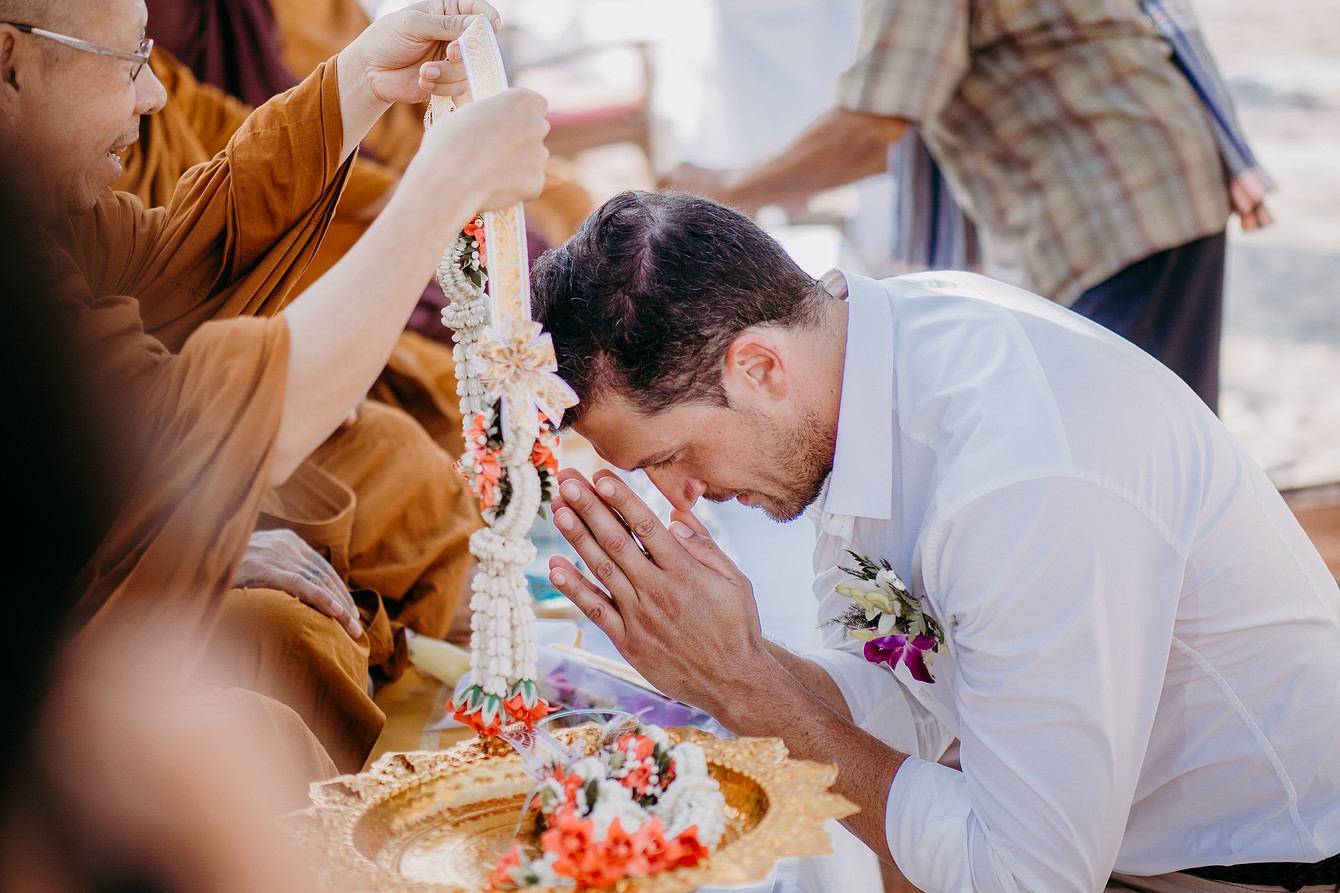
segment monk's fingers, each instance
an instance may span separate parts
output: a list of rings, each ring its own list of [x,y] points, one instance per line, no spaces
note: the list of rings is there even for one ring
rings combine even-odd
[[[447,16],[458,15],[462,16],[483,15],[488,18],[495,33],[499,30],[501,23],[501,17],[498,11],[490,4],[484,0],[437,0],[437,5],[440,5],[440,13]]]
[[[305,604],[339,622],[351,637],[358,638],[363,632],[356,606],[347,587],[325,560],[311,561],[293,572],[293,577],[288,588],[291,593]]]
[[[422,5],[404,10],[395,25],[399,35],[407,41],[425,44],[445,44],[458,39],[475,20],[475,13],[462,13],[455,10],[456,4],[447,3],[444,10],[425,9]],[[495,32],[501,20],[496,10],[486,4],[460,4],[471,9],[476,5],[486,8],[491,14],[486,14]]]
[[[449,59],[443,60],[434,60],[421,64],[419,71],[419,87],[431,94],[456,97],[468,94],[468,83],[466,69],[459,59],[459,46],[454,44],[448,49]],[[458,55],[454,61],[449,58],[453,51]]]
[[[552,556],[549,562],[550,572],[549,581],[576,606],[589,619],[608,636],[617,647],[625,636],[625,623],[617,605],[606,592],[592,583],[568,560],[561,556]]]
[[[594,491],[572,480],[562,481],[559,487],[561,503],[554,513],[554,522],[559,531],[576,550],[590,570],[620,605],[627,599],[635,599],[637,594],[629,572],[636,573],[635,561],[650,567],[650,562],[639,545],[612,510],[596,497]]]

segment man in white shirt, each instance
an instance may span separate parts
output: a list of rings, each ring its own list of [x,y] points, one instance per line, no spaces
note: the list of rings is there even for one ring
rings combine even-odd
[[[711,201],[683,194],[621,193],[596,211],[577,235],[535,265],[535,316],[554,337],[561,372],[583,400],[570,423],[614,466],[643,469],[675,508],[667,529],[614,474],[562,472],[554,519],[595,578],[557,557],[550,577],[657,687],[710,711],[736,734],[783,737],[794,756],[838,764],[837,790],[862,807],[849,826],[924,891],[1213,890],[1336,890],[1340,874],[1340,590],[1276,490],[1191,390],[1150,357],[1113,334],[1039,297],[970,273],[927,273],[878,281],[837,273],[816,284],[748,219]],[[857,556],[888,563],[944,634],[928,674],[871,662],[840,625],[828,625],[828,650],[802,658],[762,638],[751,588],[691,514],[697,497],[755,505],[780,521],[809,510],[819,529],[815,591],[826,619],[854,604],[833,591]],[[938,761],[956,739],[962,771]]]

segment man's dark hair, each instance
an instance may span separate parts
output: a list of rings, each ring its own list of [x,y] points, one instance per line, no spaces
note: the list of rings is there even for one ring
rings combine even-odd
[[[726,349],[740,333],[758,324],[792,328],[820,321],[824,294],[822,286],[800,269],[780,245],[745,215],[708,199],[688,193],[625,191],[604,202],[566,243],[541,255],[532,269],[532,315],[553,337],[560,373],[583,401],[564,416],[565,425],[579,420],[588,401],[610,388],[649,415],[681,402],[727,403],[721,380]]]

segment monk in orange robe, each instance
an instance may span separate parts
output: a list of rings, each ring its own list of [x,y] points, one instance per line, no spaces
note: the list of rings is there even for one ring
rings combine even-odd
[[[319,448],[283,487],[268,491],[262,505],[261,527],[293,530],[335,569],[339,585],[353,591],[363,635],[349,636],[327,624],[313,624],[308,609],[284,590],[252,584],[228,604],[222,622],[245,647],[230,649],[229,672],[246,674],[249,685],[296,706],[325,739],[350,739],[349,729],[369,729],[352,742],[350,764],[373,743],[363,739],[381,726],[381,715],[368,694],[368,671],[374,683],[396,679],[408,662],[403,628],[445,639],[460,609],[468,609],[463,587],[471,564],[468,537],[483,524],[475,498],[451,466],[461,449],[461,423],[451,351],[406,330],[372,392],[378,396]],[[252,111],[219,89],[198,82],[187,68],[164,51],[156,50],[148,65],[169,94],[166,108],[143,121],[140,140],[126,155],[124,172],[116,188],[139,196],[148,205],[168,203],[184,171],[215,156]],[[293,290],[296,294],[326,273],[366,230],[376,211],[361,213],[370,202],[380,207],[399,175],[361,157],[354,160],[348,181],[320,247]],[[141,307],[147,330],[174,350],[199,322],[174,299],[161,303],[144,299]],[[294,675],[283,662],[293,661],[296,648],[302,663],[319,667],[316,674]],[[410,406],[424,422],[423,428],[393,406]],[[310,680],[337,680],[333,688],[313,689]],[[269,637],[246,636],[246,629],[271,629]],[[276,301],[256,311],[268,314],[280,309]],[[288,589],[305,584],[294,578]]]
[[[395,101],[423,101],[430,91],[449,95],[463,88],[458,48],[449,46],[463,22],[456,13],[497,14],[482,0],[427,0],[414,14],[375,26],[294,89],[257,110],[215,158],[187,173],[166,208],[145,209],[136,198],[107,190],[122,174],[117,154],[136,139],[141,117],[162,109],[166,93],[147,65],[143,0],[110,0],[92,7],[67,0],[0,0],[0,159],[21,169],[51,246],[52,281],[69,309],[72,331],[98,365],[104,409],[116,408],[125,451],[145,474],[132,477],[114,524],[87,567],[84,591],[75,609],[76,642],[90,642],[124,625],[179,641],[228,623],[229,604],[256,591],[231,589],[269,491],[303,482],[296,472],[358,403],[384,365],[443,247],[479,209],[503,207],[537,195],[544,179],[544,100],[517,88],[471,105],[432,131],[396,194],[358,245],[280,314],[268,315],[283,305],[314,255],[350,173],[350,156],[372,123]],[[289,704],[306,718],[341,770],[357,770],[380,725],[380,716],[349,713],[350,729],[321,724],[321,714],[347,708],[330,700],[366,683],[366,653],[347,663],[348,678],[314,678],[301,642],[266,656],[275,672],[306,693]],[[338,609],[327,616],[286,595],[276,610],[304,609],[304,627],[340,626]],[[263,637],[271,615],[252,598],[249,631]],[[368,632],[346,614],[343,622],[363,640]],[[134,394],[136,401],[121,406],[117,394]]]
[[[168,92],[168,104],[161,112],[144,120],[140,139],[124,155],[124,173],[114,188],[137,195],[147,206],[166,205],[184,171],[215,156],[250,113],[251,108],[217,87],[198,81],[186,66],[164,50],[156,49],[148,64]],[[407,328],[370,393],[374,399],[409,412],[454,459],[460,456],[462,427],[454,364],[450,349]],[[362,156],[356,158],[346,187],[317,252],[292,290],[296,295],[326,273],[362,235],[388,199],[401,173]],[[154,329],[150,329],[170,342],[180,338],[181,326],[168,333]],[[437,319],[430,321],[446,340],[450,335]],[[475,524],[483,523],[472,508]],[[435,473],[435,469],[423,468],[421,474]],[[164,323],[175,324],[170,316]]]

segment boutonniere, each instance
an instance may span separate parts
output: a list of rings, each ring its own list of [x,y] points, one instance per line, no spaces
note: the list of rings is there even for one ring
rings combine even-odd
[[[900,662],[907,666],[913,678],[926,683],[935,682],[930,672],[936,654],[944,645],[944,633],[935,619],[925,613],[921,600],[914,596],[885,559],[878,563],[848,550],[858,568],[839,568],[854,578],[835,585],[835,593],[853,600],[854,604],[831,622],[841,624],[853,638],[865,642],[864,655],[868,661],[894,668]]]

